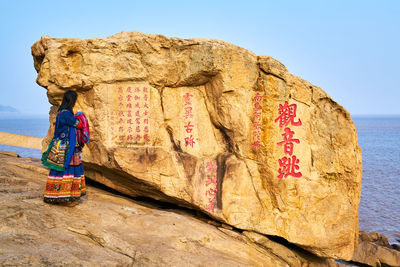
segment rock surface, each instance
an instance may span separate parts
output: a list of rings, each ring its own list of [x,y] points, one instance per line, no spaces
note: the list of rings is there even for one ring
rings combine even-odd
[[[6,145],[17,146],[22,146],[27,148],[40,149],[42,148],[42,138],[24,135],[10,133],[4,132],[0,132],[0,144]]]
[[[187,211],[169,207],[161,207],[154,203],[139,202],[120,195],[116,195],[98,188],[88,185],[88,196],[84,197],[80,204],[72,208],[44,203],[42,197],[48,170],[42,167],[38,159],[30,158],[20,158],[13,154],[0,152],[0,266],[7,266],[217,266],[338,266],[333,260],[322,259],[302,253],[284,246],[256,233],[249,232],[243,233],[223,228],[221,224],[214,222],[216,226],[208,224],[205,217],[197,217]]]
[[[359,240],[359,245],[354,253],[352,260],[354,262],[370,265],[368,266],[400,266],[400,251],[393,249],[389,243],[386,237],[378,233],[374,232],[369,234],[362,231],[360,231]]]
[[[53,106],[50,111],[50,120],[54,124],[55,113],[64,92],[69,88],[78,92],[77,108],[85,112],[91,125],[92,142],[84,149],[84,159],[88,177],[130,196],[145,196],[202,211],[215,219],[243,230],[281,237],[319,256],[346,259],[351,259],[358,237],[358,209],[361,181],[361,151],[357,143],[356,129],[348,112],[333,100],[321,89],[289,73],[283,64],[270,57],[258,56],[247,50],[223,41],[204,39],[183,39],[131,32],[123,32],[107,38],[77,39],[43,37],[31,47],[35,67],[38,72],[37,83],[46,88],[49,101]],[[54,128],[53,124],[42,146],[46,148]]]

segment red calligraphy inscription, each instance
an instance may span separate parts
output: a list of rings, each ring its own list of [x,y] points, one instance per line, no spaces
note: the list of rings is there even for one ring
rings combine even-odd
[[[258,92],[253,99],[254,103],[254,107],[253,108],[254,112],[253,133],[253,139],[252,146],[256,148],[260,147],[261,143],[261,124],[262,112],[261,114],[262,110],[260,103],[262,101],[262,97]]]
[[[145,107],[145,117],[149,114],[147,110],[149,109],[148,102],[149,98],[149,91],[147,87],[142,88],[136,87],[117,87],[117,91],[116,100],[118,101],[117,110],[110,110],[109,117],[111,123],[110,131],[112,140],[117,140],[120,144],[126,141],[132,143],[142,139],[141,132],[146,133],[143,137],[144,141],[149,141],[148,131],[149,133],[149,124],[148,117],[143,118],[145,122],[146,126],[143,130],[140,126],[142,117],[141,108]],[[132,135],[134,131],[136,135]]]
[[[216,208],[217,210],[217,204],[216,206],[215,201],[210,201],[207,207],[206,206],[206,210],[213,212],[215,211]],[[215,197],[214,198],[215,200]]]
[[[216,160],[212,160],[214,161],[207,162],[206,165],[206,173],[207,177],[206,184],[207,189],[206,190],[205,195],[208,201],[206,208],[207,211],[214,212],[217,208],[217,178],[217,167]]]
[[[193,97],[193,95],[189,93],[186,93],[184,96],[185,105],[191,105],[191,102],[190,97]]]
[[[191,124],[190,120],[187,125],[183,126],[186,128],[186,132],[189,133],[191,133],[193,129],[194,125],[191,125]]]
[[[188,121],[188,119],[193,118],[193,110],[192,106],[191,97],[193,97],[193,95],[187,92],[183,95],[184,103],[184,119],[187,120],[185,123],[184,127],[187,134],[191,135],[184,138],[185,142],[185,147],[189,146],[193,148],[193,145],[196,143],[192,134],[191,134],[195,125],[191,124],[191,121]]]
[[[192,118],[193,118],[192,109],[192,107],[185,107],[184,110],[185,110],[185,114],[184,115],[185,119]]]
[[[275,119],[275,122],[279,121],[279,126],[280,128],[284,127],[289,126],[289,122],[292,126],[301,126],[302,124],[300,118],[296,123],[294,120],[296,116],[297,105],[293,104],[289,105],[287,101],[285,101],[284,105],[279,104],[279,117]]]
[[[284,145],[284,150],[285,154],[292,155],[293,153],[293,149],[294,143],[300,144],[300,140],[298,139],[293,139],[293,134],[294,136],[295,132],[290,130],[291,129],[287,127],[284,131],[285,131],[282,135],[284,138],[284,140],[280,142],[277,143],[279,146]]]
[[[193,146],[195,143],[194,139],[192,135],[189,135],[191,136],[185,138],[185,147],[190,146],[193,148]]]
[[[213,197],[211,201],[211,199],[209,199],[210,201],[210,203],[213,199],[214,201],[217,194],[217,189],[215,188],[208,188],[210,189],[206,191],[206,196],[209,195],[207,196],[211,196]]]
[[[280,167],[278,171],[279,173],[278,177],[279,179],[286,178],[289,176],[297,177],[301,177],[302,175],[301,171],[296,173],[295,171],[299,169],[298,162],[299,164],[299,159],[295,156],[290,157],[284,157],[280,159],[279,160],[279,165]]]
[[[207,172],[213,173],[217,171],[217,165],[216,161],[210,161],[212,162],[207,162],[206,164],[206,168]]]
[[[283,141],[277,143],[278,146],[283,146],[284,153],[290,157],[284,156],[278,160],[279,165],[278,174],[279,172],[278,179],[286,178],[289,176],[296,177],[298,178],[302,176],[302,172],[295,172],[300,169],[299,165],[300,161],[293,153],[294,147],[294,143],[299,144],[301,140],[293,138],[295,133],[287,126],[302,126],[301,120],[295,121],[297,108],[296,104],[289,105],[287,101],[285,101],[284,106],[280,104],[278,109],[279,115],[275,120],[275,122],[279,122],[279,128],[285,127],[283,135]]]
[[[213,177],[209,177],[206,182],[206,186],[213,185],[215,185],[216,187],[217,183],[216,178],[214,175]]]

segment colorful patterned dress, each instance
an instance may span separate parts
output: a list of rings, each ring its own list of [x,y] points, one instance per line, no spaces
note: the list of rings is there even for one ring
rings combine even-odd
[[[81,148],[77,141],[76,128],[79,124],[79,120],[74,117],[73,113],[67,110],[64,110],[57,113],[56,126],[54,137],[61,136],[70,140],[69,144],[74,147],[73,154],[71,150],[68,157],[66,154],[69,164],[65,164],[65,171],[59,171],[51,169],[47,180],[45,189],[44,202],[49,203],[65,203],[79,201],[80,197],[86,194],[85,178],[84,171],[81,160]]]

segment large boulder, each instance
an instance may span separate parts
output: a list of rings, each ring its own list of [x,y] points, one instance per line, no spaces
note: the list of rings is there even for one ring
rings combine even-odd
[[[107,38],[80,39],[43,37],[31,47],[35,68],[38,72],[37,83],[46,88],[49,101],[53,106],[50,110],[51,126],[42,146],[46,148],[54,129],[55,113],[65,91],[72,88],[79,94],[76,108],[85,112],[91,125],[91,142],[84,149],[85,174],[89,177],[130,196],[145,196],[202,211],[215,219],[243,230],[281,237],[319,256],[346,259],[351,259],[358,237],[358,209],[362,171],[361,162],[361,151],[357,143],[356,129],[348,112],[321,89],[289,73],[283,64],[270,57],[258,56],[247,50],[223,41],[204,39],[183,39],[133,32],[123,32]]]

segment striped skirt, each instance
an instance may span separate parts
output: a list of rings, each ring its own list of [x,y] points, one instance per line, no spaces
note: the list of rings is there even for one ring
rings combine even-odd
[[[47,180],[45,189],[44,202],[49,203],[64,203],[68,202],[79,201],[80,197],[86,194],[85,178],[84,174],[84,170],[81,161],[79,148],[75,147],[74,155],[68,167],[63,171],[50,170]]]

